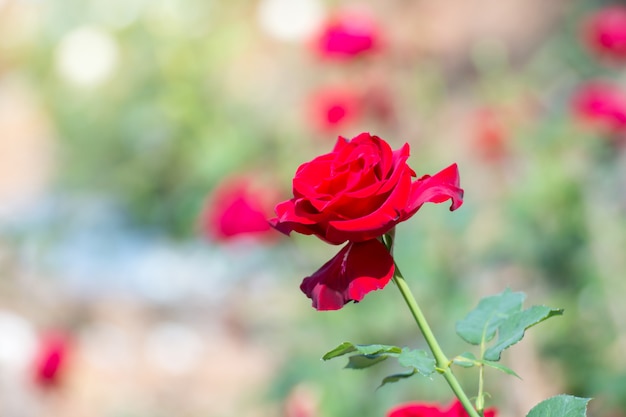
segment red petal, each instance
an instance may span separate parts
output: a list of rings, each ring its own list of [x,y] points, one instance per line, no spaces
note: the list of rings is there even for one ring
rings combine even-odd
[[[455,210],[461,206],[463,202],[463,190],[459,188],[460,182],[457,164],[453,164],[431,177],[424,177],[413,184],[406,218],[412,216],[425,202],[441,203],[451,198],[452,202],[450,209],[451,211]]]
[[[413,402],[415,403],[408,403],[399,405],[395,407],[387,412],[387,417],[448,417],[447,414],[440,410],[437,404],[421,403]]]
[[[300,288],[312,301],[312,306],[318,310],[337,310],[350,301],[361,301],[368,292],[384,288],[393,276],[395,269],[393,259],[384,244],[375,239],[366,241],[357,243],[350,242],[336,255],[311,276],[304,279]]]
[[[365,216],[344,221],[333,221],[329,222],[328,235],[330,239],[336,239],[343,238],[348,240],[361,241],[375,238],[380,236],[395,226],[401,219],[401,214],[405,212],[407,200],[411,189],[410,176],[406,175],[400,179],[393,191],[377,210]]]

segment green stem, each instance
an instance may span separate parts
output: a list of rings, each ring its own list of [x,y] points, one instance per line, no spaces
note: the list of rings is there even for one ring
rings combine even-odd
[[[478,396],[476,402],[476,408],[480,416],[484,416],[484,365],[481,363],[479,366],[479,379]]]
[[[484,416],[484,370],[485,368],[483,363],[479,363],[479,374],[478,395],[476,401],[476,408],[481,417]],[[485,351],[485,334],[487,327],[486,325],[481,338],[480,351],[480,355],[481,361],[484,357]]]
[[[399,269],[396,264],[395,273],[393,279],[400,291],[434,356],[439,371],[443,376],[454,393],[468,413],[470,417],[480,417],[479,413],[475,410],[471,402],[460,385],[449,366],[450,362],[440,347],[432,331]]]

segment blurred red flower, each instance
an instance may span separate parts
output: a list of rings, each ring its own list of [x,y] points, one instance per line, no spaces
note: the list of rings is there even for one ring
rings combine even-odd
[[[446,409],[436,404],[414,403],[410,403],[397,406],[387,412],[387,417],[468,417],[468,414],[459,401],[455,399],[453,403]],[[487,409],[484,413],[484,417],[496,417],[497,413],[495,409]]]
[[[39,342],[39,345],[35,354],[33,363],[34,371],[34,379],[36,384],[42,387],[51,387],[56,386],[60,383],[63,372],[66,366],[69,348],[69,337],[65,334],[61,332],[50,332],[42,335]]]
[[[295,386],[290,392],[285,401],[284,408],[284,417],[316,417],[320,415],[318,403],[318,396],[316,392],[306,385],[301,384]]]
[[[498,160],[505,156],[506,152],[506,139],[507,133],[503,124],[497,113],[493,109],[485,108],[479,110],[472,115],[472,127],[474,143],[477,152],[480,156],[489,161]]]
[[[332,152],[317,157],[299,167],[293,179],[293,198],[278,204],[275,209],[277,216],[269,221],[279,231],[288,235],[293,231],[307,235],[314,235],[327,242],[336,245],[350,241],[339,253],[312,275],[304,279],[300,288],[313,302],[314,309],[323,310],[337,310],[350,301],[359,301],[369,292],[384,287],[392,277],[394,271],[393,260],[386,248],[378,239],[401,222],[410,219],[426,202],[439,203],[451,200],[451,211],[461,206],[463,196],[456,164],[451,165],[433,176],[425,175],[415,180],[416,174],[406,162],[409,156],[409,144],[395,151],[382,139],[365,132],[350,140],[340,136]]]
[[[309,98],[308,109],[310,121],[314,128],[325,133],[342,130],[353,124],[359,117],[361,113],[361,99],[358,93],[346,87],[337,87],[331,86],[318,90]]]
[[[573,96],[571,104],[575,117],[584,123],[593,125],[600,129],[603,133],[612,134],[620,134],[626,132],[626,94],[620,90],[618,86],[602,81],[592,81],[580,86]]]
[[[587,19],[584,23],[582,33],[583,41],[591,51],[601,58],[616,62],[626,62],[626,7],[616,5],[601,9]]]
[[[206,236],[217,241],[227,241],[242,236],[271,239],[277,236],[268,223],[267,218],[271,212],[272,201],[277,197],[277,191],[265,186],[261,186],[248,177],[236,177],[227,179],[217,186],[208,199],[201,217],[202,229]]]
[[[322,26],[314,40],[313,46],[319,56],[323,58],[343,60],[353,58],[362,54],[380,49],[380,31],[376,23],[370,13],[365,10],[359,9],[347,9],[338,12],[327,20]]]

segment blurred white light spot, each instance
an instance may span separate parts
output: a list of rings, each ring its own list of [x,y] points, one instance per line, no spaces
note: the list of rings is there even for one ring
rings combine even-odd
[[[259,24],[264,31],[271,36],[281,40],[292,41],[300,40],[309,36],[318,28],[324,16],[324,9],[320,0],[262,0],[259,6],[258,13]]]
[[[188,373],[194,370],[197,366],[202,356],[203,350],[203,344],[201,338],[196,331],[188,327],[177,323],[168,322],[157,325],[148,336],[146,344],[146,357],[155,368],[168,373],[178,375]]]
[[[0,369],[7,371],[22,372],[26,370],[32,363],[37,345],[37,337],[33,326],[25,319],[12,313],[0,311],[0,333],[2,336],[2,341],[0,344]]]
[[[117,65],[119,52],[117,44],[110,34],[97,28],[85,26],[76,29],[65,36],[56,50],[56,68],[61,76],[72,83],[83,86],[95,86],[103,82],[110,76]]]

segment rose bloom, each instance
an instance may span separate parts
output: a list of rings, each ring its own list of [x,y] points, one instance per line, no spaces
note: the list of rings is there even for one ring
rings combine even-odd
[[[258,186],[249,178],[244,177],[228,178],[217,186],[208,199],[201,216],[201,227],[206,236],[217,241],[223,242],[244,236],[263,239],[277,236],[266,220],[271,211],[271,202],[277,195],[276,190]]]
[[[409,156],[409,144],[394,151],[382,138],[363,133],[350,140],[340,137],[332,151],[301,165],[298,169],[293,180],[293,198],[278,204],[275,209],[277,216],[269,221],[272,226],[287,235],[293,231],[307,235],[315,235],[324,241],[336,245],[349,242],[337,255],[311,276],[304,279],[300,288],[313,302],[313,306],[319,310],[337,310],[350,301],[359,301],[370,291],[384,287],[392,277],[394,272],[393,259],[385,246],[380,240],[381,236],[390,231],[399,223],[410,219],[425,202],[440,203],[452,199],[451,210],[457,209],[462,203],[463,191],[459,186],[459,177],[456,163],[432,176],[425,175],[416,180],[416,173],[406,163]]]
[[[456,398],[451,405],[444,409],[444,408],[436,404],[415,403],[411,403],[400,405],[388,411],[387,417],[469,417],[467,412]],[[497,413],[496,409],[488,409],[484,411],[484,417],[496,417]]]
[[[33,363],[35,384],[45,388],[57,386],[60,382],[67,360],[69,348],[69,340],[67,335],[59,332],[50,332],[43,335],[40,339]]]
[[[603,81],[593,81],[580,86],[573,96],[571,106],[575,117],[584,123],[595,126],[605,133],[610,134],[618,134],[626,132],[626,95],[621,91],[619,87]]]
[[[361,97],[354,91],[345,87],[327,87],[317,91],[309,98],[308,113],[309,119],[312,125],[318,130],[325,133],[337,131],[351,125],[359,118],[361,111]]]
[[[350,9],[341,11],[334,15],[323,24],[321,29],[314,39],[313,46],[318,55],[323,58],[343,60],[353,58],[359,55],[374,51],[380,48],[380,39],[379,28],[370,14],[363,10]]]
[[[582,32],[583,41],[590,50],[598,56],[614,62],[626,62],[626,6],[615,6],[610,6],[600,10],[591,16],[584,24]]]

